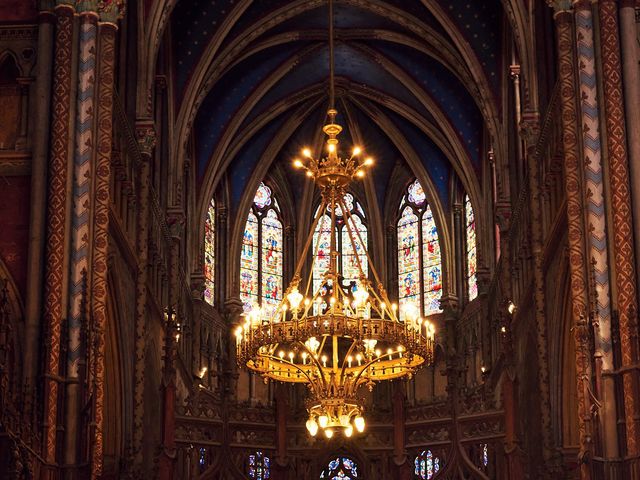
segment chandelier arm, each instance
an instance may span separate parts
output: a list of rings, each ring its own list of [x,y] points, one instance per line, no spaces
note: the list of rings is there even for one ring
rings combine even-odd
[[[398,349],[390,354],[386,353],[383,355],[379,356],[372,360],[366,363],[365,364],[360,370],[360,371],[354,380],[355,384],[357,384],[359,380],[363,373],[369,369],[374,363],[378,361],[384,356],[392,355],[400,352]],[[398,366],[401,367],[403,366]]]
[[[359,231],[356,230],[356,234],[363,248],[373,275],[376,282],[380,285],[382,285],[382,283],[367,249],[363,241]],[[388,297],[385,291],[381,289],[380,293],[384,298],[385,302],[388,303],[389,301]],[[350,212],[347,212],[348,219],[349,221],[352,217]],[[348,225],[348,221],[344,222]],[[393,319],[397,321],[397,317]]]
[[[316,262],[320,245],[320,240],[325,223],[325,213],[327,206],[325,199],[323,198],[317,217],[314,221],[315,225],[312,229],[310,234],[310,238],[313,238],[319,221],[322,219],[320,226],[319,234],[318,239],[318,243],[315,247],[312,258],[311,268],[310,273],[308,276],[307,282],[305,290],[305,298],[309,294],[309,290],[313,279],[313,269]],[[306,256],[304,252],[302,253],[301,260]],[[308,306],[305,312],[305,316],[308,312]],[[312,300],[311,304],[312,306],[313,302]]]
[[[278,357],[276,357],[272,355],[266,355],[265,357],[271,360],[274,360],[283,364],[287,364],[291,365],[302,373],[309,381],[309,383],[312,383],[312,381],[308,374],[302,369],[299,366],[292,362],[286,362]]]
[[[340,375],[341,378],[344,378],[344,372],[346,368],[347,362],[347,358],[349,357],[353,350],[356,344],[356,341],[353,341],[350,347],[345,356],[343,361],[341,370]]]
[[[305,243],[304,247],[297,264],[296,269],[294,273],[294,278],[299,277],[304,263],[304,261],[311,244],[315,230],[320,219],[320,216],[315,218],[311,228],[311,231]],[[321,209],[323,206],[326,210],[326,202],[323,198],[321,205]],[[283,300],[284,302],[284,295]]]

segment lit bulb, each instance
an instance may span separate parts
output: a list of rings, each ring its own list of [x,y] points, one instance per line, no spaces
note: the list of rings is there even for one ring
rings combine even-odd
[[[327,438],[330,439],[333,437],[334,433],[335,432],[331,429],[326,429],[324,432]]]
[[[357,172],[356,170],[356,176],[359,178],[363,178],[365,174],[366,173],[362,170],[358,170]]]
[[[375,352],[376,357],[380,357],[381,353],[381,350],[380,349],[376,349]]]
[[[237,338],[241,338],[243,333],[243,328],[244,327],[240,326],[236,329],[235,334]]]
[[[365,419],[361,416],[357,416],[354,420],[355,428],[356,426],[357,431],[361,433],[364,431],[365,427]]]
[[[504,333],[506,333],[506,327],[504,326],[501,327],[501,332]]]
[[[311,177],[313,176],[313,173],[309,170],[306,171],[306,176]]]
[[[374,160],[370,157],[369,157],[364,161],[364,165],[367,166],[369,166],[373,164],[374,162]]]
[[[353,434],[353,426],[349,425],[344,431],[344,435],[348,438],[352,436]]]
[[[280,351],[278,355],[279,355],[280,359],[283,359],[285,354],[284,351]]]
[[[353,150],[353,155],[355,156],[359,155],[362,151],[360,147],[359,146],[355,146]]]
[[[324,415],[320,415],[318,418],[318,423],[320,427],[324,429],[325,428],[327,427],[329,420],[328,416]]]
[[[516,305],[511,301],[510,301],[507,308],[509,313],[509,315],[510,313],[512,316],[516,309]]]
[[[340,415],[339,420],[341,425],[345,427],[349,425],[349,423],[350,417],[347,415]]]
[[[329,144],[328,145],[328,150],[330,153],[334,153],[336,149],[336,148],[335,144],[331,143]]]
[[[302,151],[303,156],[310,158],[311,156],[311,152],[309,148],[304,148]]]
[[[303,163],[298,159],[295,159],[293,165],[297,168],[301,168],[303,167]]]
[[[203,378],[207,371],[208,370],[206,366],[202,367],[199,373],[199,378]]]
[[[317,434],[318,430],[318,424],[314,419],[310,418],[309,418],[306,423],[306,427],[309,432],[311,436],[315,436]]]
[[[288,300],[290,305],[291,305],[292,310],[296,310],[298,309],[303,298],[303,295],[299,292],[297,287],[295,287],[287,296],[287,300]]]
[[[293,362],[294,354],[291,350],[288,355],[290,362]]]

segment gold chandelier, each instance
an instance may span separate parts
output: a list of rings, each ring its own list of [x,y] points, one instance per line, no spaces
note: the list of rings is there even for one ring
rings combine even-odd
[[[306,147],[302,152],[302,159],[294,159],[294,166],[305,170],[321,190],[322,200],[299,260],[292,280],[275,312],[264,312],[257,306],[245,316],[244,323],[235,329],[238,362],[267,379],[283,382],[307,384],[310,391],[307,407],[309,417],[305,426],[314,437],[321,428],[329,439],[339,430],[348,438],[356,430],[361,433],[365,427],[363,401],[358,396],[359,388],[366,385],[371,391],[376,382],[411,376],[418,367],[433,360],[435,327],[427,320],[422,319],[417,308],[409,303],[400,320],[397,304],[390,302],[344,199],[348,185],[355,179],[364,177],[366,169],[373,164],[372,158],[363,158],[360,147],[354,147],[351,155],[343,157],[339,154],[337,137],[343,128],[335,122],[337,113],[334,106],[333,4],[329,1],[330,95],[329,122],[322,128],[326,136],[326,156],[316,159]],[[314,267],[310,268],[304,295],[301,291],[302,270],[319,223],[321,232],[330,231],[329,266],[323,274],[320,287],[311,292]],[[341,213],[359,272],[359,278],[355,285],[343,286],[338,270],[337,217]],[[365,275],[358,249],[362,249],[371,269],[372,279]],[[324,225],[327,211],[330,212],[330,225]],[[313,262],[317,262],[319,241],[313,256]]]

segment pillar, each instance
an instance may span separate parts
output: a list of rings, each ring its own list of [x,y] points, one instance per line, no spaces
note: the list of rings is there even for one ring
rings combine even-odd
[[[153,158],[153,153],[156,143],[156,137],[152,119],[143,119],[136,123],[136,134],[140,155],[140,161],[138,165],[138,198],[136,244],[138,255],[138,262],[136,279],[135,336],[135,348],[133,403],[133,429],[132,462],[129,473],[135,478],[142,476],[143,466],[143,456],[142,443],[144,439],[143,419],[144,415],[144,373],[146,347],[145,342],[147,315],[147,285],[149,265],[148,251],[149,243],[150,191],[150,164]]]
[[[623,382],[624,414],[626,433],[626,457],[637,457],[640,452],[640,404],[639,373],[636,367],[639,360],[637,322],[638,307],[630,187],[630,179],[626,143],[625,118],[621,77],[621,66],[618,19],[618,2],[614,0],[601,0],[599,4],[603,84],[607,143],[611,189],[611,203],[613,218],[613,245],[615,268],[616,298],[619,320],[621,359],[621,373]],[[633,469],[629,472],[633,478],[640,475],[636,459],[633,463]]]
[[[632,212],[640,212],[640,136],[632,132],[640,132],[640,50],[638,46],[638,39],[636,13],[636,0],[621,0],[619,13],[620,17],[620,37],[621,43],[625,117],[627,125],[627,140],[630,174]],[[633,227],[635,243],[635,251],[640,253],[640,215],[634,215],[633,222]],[[636,255],[636,283],[640,272],[640,255]]]
[[[578,120],[575,81],[576,77],[573,29],[573,18],[570,1],[565,0],[555,0],[547,2],[554,7],[554,19],[556,24],[561,108],[561,119],[563,135],[565,189],[567,200],[567,218],[572,308],[572,320],[574,327],[576,347],[576,367],[578,388],[579,458],[581,479],[591,479],[591,461],[593,454],[590,388],[592,380],[588,335],[585,331],[587,323],[587,286],[586,263],[583,241],[585,234],[583,215],[584,209],[581,182],[581,173],[578,155]]]
[[[73,20],[74,10],[72,6],[62,4],[55,7],[56,23],[50,151],[48,170],[47,203],[47,236],[45,260],[44,312],[45,340],[43,402],[44,407],[42,436],[43,440],[43,455],[46,465],[42,470],[42,478],[53,478],[53,471],[57,463],[57,446],[58,398],[61,381],[60,360],[61,335],[63,312],[63,288],[65,276],[65,253],[67,214],[67,177],[69,153],[72,54],[73,36]]]

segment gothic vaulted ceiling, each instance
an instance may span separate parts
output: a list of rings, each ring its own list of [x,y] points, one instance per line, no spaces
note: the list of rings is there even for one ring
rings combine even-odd
[[[483,157],[489,147],[487,139],[498,136],[503,74],[503,14],[500,0],[335,0],[336,68],[339,121],[346,127],[341,139],[345,144],[360,143],[378,160],[372,179],[377,203],[383,208],[395,167],[405,162],[425,183],[443,210],[448,209],[452,184],[458,179],[467,191],[480,193]],[[252,178],[265,175],[278,162],[289,161],[303,145],[319,145],[318,131],[325,119],[328,97],[328,17],[326,0],[180,0],[171,13],[171,31],[174,44],[173,70],[177,118],[184,137],[192,134],[198,186],[208,194],[226,174],[230,182],[230,201],[236,207]],[[294,194],[303,184],[299,174],[284,168]]]

